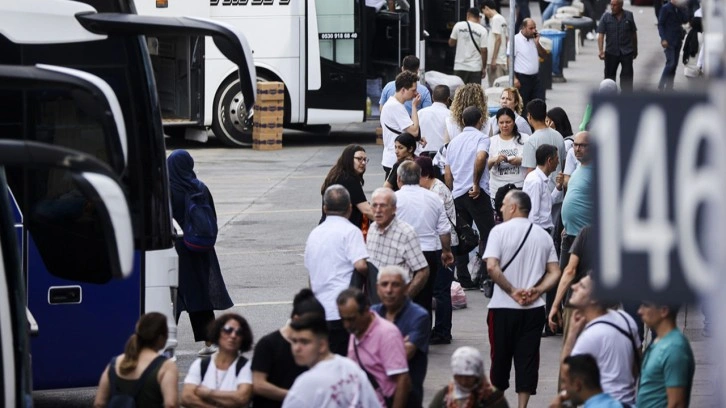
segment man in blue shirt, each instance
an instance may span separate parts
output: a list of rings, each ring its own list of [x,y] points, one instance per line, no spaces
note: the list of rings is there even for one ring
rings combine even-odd
[[[569,401],[576,406],[583,404],[583,408],[622,408],[627,406],[612,398],[609,394],[603,393],[600,383],[600,375],[596,360],[591,354],[580,354],[566,357],[563,361],[561,369],[561,382],[563,390],[553,401],[550,405],[550,408],[556,408],[563,407],[564,401]]]
[[[417,75],[420,67],[420,60],[412,54],[403,58],[401,72],[408,71]],[[427,87],[417,82],[417,91],[421,96],[420,103],[417,107],[419,110],[432,105],[432,100],[430,92]],[[383,107],[390,97],[394,95],[396,91],[395,81],[390,81],[383,88],[379,102],[379,110],[382,111]],[[410,117],[412,113],[412,101],[409,100],[403,103]]]
[[[658,87],[659,90],[673,90],[673,83],[678,63],[682,40],[685,34],[682,25],[688,21],[688,13],[685,8],[686,3],[682,0],[671,0],[668,3],[664,4],[660,11],[658,18],[658,29],[661,40],[661,46],[663,47],[666,58],[666,63],[661,76]]]
[[[374,305],[370,308],[382,317],[396,325],[404,338],[404,345],[407,356],[412,385],[408,403],[408,407],[421,407],[423,398],[423,385],[427,371],[428,357],[428,343],[431,330],[431,322],[428,312],[422,307],[415,303],[406,295],[409,279],[408,271],[398,266],[386,266],[379,269],[377,284],[377,291],[382,303]]]
[[[655,331],[657,337],[646,350],[643,359],[640,381],[636,400],[638,408],[673,407],[688,407],[689,403],[695,369],[695,362],[692,350],[687,339],[676,326],[676,319],[678,312],[678,307],[651,303],[643,303],[639,308],[638,312],[647,327]]]

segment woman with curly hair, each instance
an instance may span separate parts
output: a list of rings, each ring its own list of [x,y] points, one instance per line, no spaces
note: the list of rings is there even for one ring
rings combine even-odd
[[[486,98],[482,88],[479,84],[467,84],[457,89],[450,108],[451,116],[446,118],[446,128],[444,137],[444,141],[447,143],[461,132],[464,127],[462,116],[464,109],[470,106],[475,106],[479,108],[483,114],[487,114],[488,110]]]
[[[500,99],[499,104],[501,108],[509,108],[514,112],[515,116],[514,122],[521,133],[527,134],[531,134],[532,130],[526,118],[521,115],[523,108],[523,102],[518,90],[514,87],[509,87],[503,89]],[[489,120],[485,129],[485,133],[489,136],[499,134],[498,119],[493,116]]]
[[[351,198],[352,210],[349,220],[355,225],[363,230],[367,230],[368,220],[373,219],[373,213],[363,190],[364,181],[363,176],[367,168],[368,158],[365,150],[361,145],[350,145],[345,147],[342,153],[335,164],[328,173],[321,187],[321,196],[330,185],[339,184],[346,188]],[[324,210],[320,222],[325,221],[325,214]]]

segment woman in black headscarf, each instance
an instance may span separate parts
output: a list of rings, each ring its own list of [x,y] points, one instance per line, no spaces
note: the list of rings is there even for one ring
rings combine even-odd
[[[212,354],[216,349],[207,338],[207,327],[215,318],[213,310],[224,310],[232,307],[233,303],[227,291],[221,272],[220,266],[214,249],[204,252],[191,251],[185,244],[182,237],[174,241],[179,260],[179,281],[176,314],[177,323],[181,313],[185,309],[189,314],[195,341],[205,341],[205,346],[199,351],[200,355]],[[210,206],[214,211],[214,205],[212,196],[205,184],[197,179],[193,170],[194,160],[186,150],[176,150],[168,157],[167,162],[170,183],[172,211],[173,217],[183,230],[185,225],[186,207],[186,197],[191,194],[203,192]],[[214,212],[216,220],[216,209]]]
[[[392,167],[384,183],[384,187],[388,187],[395,191],[399,190],[397,182],[397,172],[398,168],[402,162],[415,159],[416,141],[410,133],[404,132],[396,137],[394,147],[395,145],[395,153],[398,161]]]

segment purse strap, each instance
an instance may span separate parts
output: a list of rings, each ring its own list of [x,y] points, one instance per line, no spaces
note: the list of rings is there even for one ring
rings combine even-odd
[[[360,367],[365,373],[369,380],[369,381],[375,390],[378,390],[382,393],[380,394],[385,396],[382,389],[379,384],[375,378],[363,365],[359,356],[357,344],[357,339],[353,338],[354,351],[355,353],[357,362]]]
[[[533,224],[531,223],[523,239],[512,258],[501,268],[502,272],[503,273],[513,261],[517,256],[521,250],[528,238],[533,227]]]

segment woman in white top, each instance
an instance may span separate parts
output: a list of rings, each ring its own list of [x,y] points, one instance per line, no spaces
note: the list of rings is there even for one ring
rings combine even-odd
[[[531,127],[527,121],[527,119],[520,115],[523,109],[523,102],[518,90],[514,87],[508,87],[503,90],[501,95],[499,104],[501,108],[509,108],[515,113],[515,124],[520,132],[528,135],[532,133]],[[496,116],[492,116],[486,124],[486,129],[485,134],[490,135],[494,135],[500,133]]]
[[[507,184],[513,184],[518,188],[522,188],[525,176],[525,174],[521,166],[524,145],[530,135],[521,133],[515,123],[515,113],[512,109],[505,107],[498,110],[496,116],[500,133],[492,137],[488,153],[489,157],[487,165],[490,172],[489,184],[492,197],[496,197],[496,192],[502,187]]]
[[[237,314],[229,313],[218,317],[210,327],[209,340],[218,346],[218,351],[208,357],[197,358],[192,364],[185,379],[182,394],[182,405],[186,407],[237,406],[246,406],[250,400],[252,389],[250,363],[240,354],[250,350],[253,340],[251,329],[245,319]]]
[[[444,142],[447,143],[463,131],[464,125],[462,117],[464,109],[470,106],[475,106],[479,108],[483,114],[488,115],[488,111],[486,97],[483,90],[479,84],[466,84],[456,90],[450,109],[452,115],[446,118],[446,127],[444,137]]]

